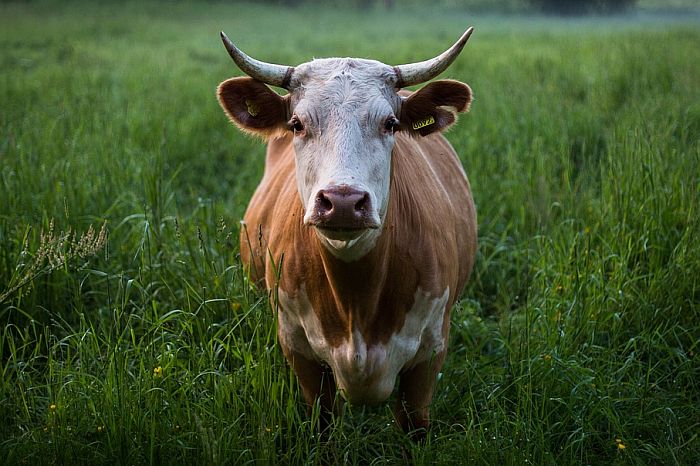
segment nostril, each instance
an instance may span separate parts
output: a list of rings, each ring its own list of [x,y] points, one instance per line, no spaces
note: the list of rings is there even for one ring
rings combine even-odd
[[[369,205],[369,197],[368,193],[364,193],[364,194],[355,204],[355,211],[359,211],[363,212],[366,211]]]
[[[326,196],[324,191],[319,191],[316,201],[317,207],[317,212],[322,213],[330,212],[333,208],[333,204],[331,200]]]

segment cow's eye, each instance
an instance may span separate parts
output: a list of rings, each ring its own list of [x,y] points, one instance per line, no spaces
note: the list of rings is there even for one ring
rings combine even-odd
[[[304,130],[304,126],[296,115],[291,118],[288,124],[290,129],[291,130],[296,133],[302,132]]]
[[[384,126],[384,130],[388,133],[393,133],[397,131],[399,127],[399,121],[393,116],[391,116],[386,119]]]

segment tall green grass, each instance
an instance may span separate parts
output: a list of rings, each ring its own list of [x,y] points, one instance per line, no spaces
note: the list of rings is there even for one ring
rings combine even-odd
[[[695,22],[613,19],[566,20],[474,17],[458,12],[397,11],[390,17],[346,11],[291,10],[216,3],[8,4],[0,5],[0,296],[0,354],[0,454],[7,463],[176,464],[308,463],[527,464],[697,464],[700,460],[700,282],[700,144],[700,33]],[[350,407],[323,443],[315,434],[316,415],[307,418],[296,382],[275,344],[275,320],[266,295],[249,286],[238,259],[238,221],[262,172],[264,147],[231,128],[213,96],[217,83],[238,73],[218,40],[222,28],[248,52],[265,60],[295,64],[315,56],[352,55],[397,63],[427,58],[449,45],[470,24],[477,29],[466,50],[445,75],[468,82],[476,93],[473,108],[448,135],[470,175],[479,214],[479,255],[473,278],[453,313],[450,351],[437,387],[432,413],[435,422],[425,445],[412,445],[392,424],[389,408]],[[106,222],[107,242],[79,255],[66,238],[77,241]],[[39,258],[43,246],[64,259]]]

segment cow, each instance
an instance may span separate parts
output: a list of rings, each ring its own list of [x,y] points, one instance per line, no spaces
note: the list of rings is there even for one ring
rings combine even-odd
[[[450,325],[450,311],[468,280],[475,260],[477,229],[475,208],[467,176],[453,148],[441,133],[456,122],[456,115],[469,109],[472,99],[470,86],[455,80],[436,80],[411,93],[402,88],[427,82],[446,70],[460,53],[474,29],[469,27],[456,43],[440,55],[422,62],[392,66],[373,60],[353,58],[316,59],[294,67],[261,62],[240,51],[222,31],[221,38],[233,61],[247,76],[228,79],[218,86],[217,99],[230,120],[242,130],[268,141],[263,177],[252,198],[242,221],[240,251],[242,262],[251,280],[267,289],[277,313],[279,346],[296,375],[308,407],[320,403],[322,427],[341,411],[344,400],[353,404],[376,404],[388,400],[399,378],[394,415],[400,428],[420,439],[429,427],[429,409],[438,373],[445,359]],[[284,96],[267,86],[286,89]]]

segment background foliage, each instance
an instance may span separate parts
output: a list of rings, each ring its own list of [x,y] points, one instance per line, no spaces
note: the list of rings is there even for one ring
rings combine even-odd
[[[475,16],[460,9],[398,9],[394,13],[221,3],[31,3],[0,5],[0,404],[0,455],[9,463],[124,464],[369,463],[590,464],[697,464],[700,457],[699,278],[700,81],[697,15],[569,19]],[[453,312],[450,352],[439,381],[433,408],[434,425],[426,445],[412,445],[392,424],[388,407],[349,409],[324,444],[313,434],[316,417],[306,418],[296,382],[275,345],[275,322],[266,295],[250,289],[237,256],[238,221],[262,172],[263,145],[233,130],[214,99],[215,85],[237,72],[217,38],[221,28],[250,54],[269,61],[296,64],[316,56],[369,56],[392,64],[428,58],[450,45],[469,24],[477,29],[465,51],[445,75],[470,83],[477,97],[471,110],[448,135],[469,173],[478,207],[480,251],[473,279]]]

